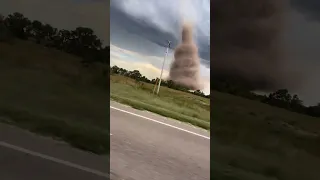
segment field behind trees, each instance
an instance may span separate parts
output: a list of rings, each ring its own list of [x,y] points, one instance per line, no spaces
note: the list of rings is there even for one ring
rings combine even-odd
[[[114,100],[131,106],[138,109],[145,110],[159,114],[163,116],[189,123],[193,125],[201,127],[208,130],[210,129],[210,99],[191,93],[181,91],[170,88],[163,86],[160,89],[159,95],[153,94],[154,84],[134,80],[134,79],[129,77],[117,74],[110,74],[110,97]]]
[[[103,47],[101,42],[89,28],[78,28],[74,30],[58,30],[53,27],[38,22],[29,20],[18,12],[8,17],[0,19],[0,121],[16,125],[32,131],[64,140],[76,147],[97,153],[109,153],[109,116],[107,108],[109,97],[115,100],[132,106],[139,109],[148,110],[169,117],[196,125],[206,129],[211,128],[211,166],[213,179],[244,180],[318,180],[320,163],[320,124],[319,105],[306,107],[298,96],[292,95],[285,89],[279,90],[267,96],[261,96],[250,93],[250,87],[246,87],[239,81],[215,76],[211,85],[215,91],[211,91],[210,95],[204,95],[201,91],[191,92],[170,82],[164,82],[158,96],[152,94],[154,81],[146,79],[136,71],[131,71],[126,75],[115,73],[109,63],[109,47]],[[208,102],[212,97],[212,105]],[[107,82],[110,74],[110,84]]]
[[[265,100],[269,100],[273,99],[274,103],[282,103],[283,107],[276,107],[271,104],[261,102],[256,99],[251,99],[217,91],[211,91],[212,104],[207,108],[210,108],[210,115],[211,143],[211,155],[212,159],[211,164],[211,175],[214,179],[243,180],[294,180],[307,179],[316,180],[319,176],[318,168],[320,164],[320,118],[310,116],[288,110],[287,103],[278,97],[287,97],[287,102],[295,100],[295,96],[289,96],[287,90],[280,90],[267,96],[261,96]],[[137,71],[126,71],[127,75],[110,74],[110,86],[111,98],[125,104],[131,105],[135,108],[155,112],[162,115],[194,124],[206,129],[201,123],[206,121],[188,121],[191,119],[179,119],[183,115],[192,116],[198,119],[203,119],[208,116],[204,110],[205,102],[209,103],[209,99],[200,95],[170,88],[165,84],[161,87],[159,96],[152,94],[154,81],[149,79],[150,83],[145,82],[145,78]],[[112,74],[112,69],[121,69],[121,67],[111,68],[110,71]],[[189,112],[194,112],[194,116]]]
[[[72,30],[58,29],[48,24],[43,23],[37,20],[31,20],[20,13],[16,12],[5,17],[0,14],[0,121],[16,125],[41,134],[52,136],[65,141],[76,147],[96,153],[100,154],[104,153],[109,154],[109,114],[105,107],[106,101],[109,97],[109,85],[107,81],[109,68],[109,46],[104,46],[102,41],[96,36],[93,30],[87,27],[79,27]]]
[[[49,49],[32,42],[16,39],[12,44],[0,43],[0,122],[4,122],[17,125],[35,132],[56,137],[65,141],[76,147],[97,153],[108,153],[109,149],[109,144],[108,140],[109,132],[109,115],[106,109],[106,101],[109,97],[109,92],[105,80],[102,76],[104,67],[100,65],[84,68],[80,58],[54,49]]]
[[[211,94],[212,101],[211,108],[211,158],[212,156],[211,166],[212,170],[211,175],[215,179],[242,180],[299,180],[304,179],[317,180],[320,174],[317,168],[320,164],[320,118],[313,117],[289,111],[285,109],[272,106],[255,100],[251,100],[221,92],[213,91]]]

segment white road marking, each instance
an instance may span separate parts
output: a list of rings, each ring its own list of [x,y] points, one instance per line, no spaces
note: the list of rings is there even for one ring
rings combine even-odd
[[[169,127],[174,128],[178,130],[183,131],[197,136],[207,139],[211,140],[210,139],[210,137],[205,136],[191,131],[183,129],[184,128],[180,128],[166,123],[152,119],[144,116],[140,115],[124,110],[111,106],[110,107],[110,108],[123,112],[136,116],[142,118],[158,123]]]
[[[74,168],[91,173],[102,177],[109,178],[109,175],[105,173],[92,169],[79,165],[63,160],[53,157],[46,155],[20,147],[1,141],[0,142],[0,146],[4,147],[21,152],[26,153],[33,156],[37,157],[57,163]]]

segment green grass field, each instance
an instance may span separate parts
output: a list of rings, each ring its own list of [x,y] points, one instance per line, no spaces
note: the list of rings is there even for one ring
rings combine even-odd
[[[133,80],[122,76],[110,75],[110,93],[100,72],[107,67],[97,66],[86,68],[82,67],[78,58],[56,50],[48,49],[30,42],[17,41],[12,45],[0,43],[0,121],[26,128],[32,131],[62,139],[74,146],[97,153],[108,153],[109,147],[108,137],[109,121],[108,106],[109,92],[112,99],[139,109],[143,109],[199,126],[206,129],[211,128],[211,178],[219,180],[319,180],[320,154],[320,118],[314,118],[231,95],[212,91],[213,104],[209,105],[209,99],[162,87],[159,96],[152,95],[153,84],[145,84],[141,85]],[[210,121],[210,106],[211,108],[211,124]]]
[[[135,108],[145,110],[159,114],[163,116],[189,123],[193,125],[201,127],[208,130],[210,129],[210,100],[202,97],[176,90],[165,87],[161,87],[159,95],[152,94],[153,88],[153,84],[143,83],[139,83],[134,80],[130,78],[118,75],[110,75],[110,95],[112,99],[121,103],[127,104]]]
[[[258,102],[227,94],[214,91],[210,93],[214,103],[211,106],[211,124],[209,123],[210,111],[209,99],[202,98],[191,94],[173,90],[165,87],[161,87],[160,95],[156,96],[152,94],[153,84],[146,84],[140,85],[132,79],[117,75],[110,75],[110,82],[111,97],[116,100],[134,107],[138,109],[142,109],[154,112],[169,117],[196,125],[207,129],[211,127],[211,166],[212,170],[211,175],[212,179],[225,180],[300,180],[304,179],[313,180],[319,179],[320,175],[318,168],[320,165],[320,118],[315,118],[295,113]]]
[[[225,180],[301,180],[305,179],[312,180],[317,180],[320,176],[318,169],[320,166],[320,118],[315,118],[287,111],[283,109],[272,107],[268,105],[227,94],[216,92],[211,92],[211,98],[213,98],[211,128],[211,155],[212,159],[211,166],[212,170],[211,175],[214,179]]]
[[[56,137],[65,141],[76,147],[97,153],[108,153],[109,149],[109,143],[108,139],[109,133],[109,118],[107,102],[109,98],[109,90],[106,88],[101,79],[102,73],[98,73],[103,69],[100,66],[88,68],[83,68],[80,63],[81,59],[57,50],[49,49],[31,42],[17,40],[12,44],[0,43],[0,121],[17,125],[35,132]]]

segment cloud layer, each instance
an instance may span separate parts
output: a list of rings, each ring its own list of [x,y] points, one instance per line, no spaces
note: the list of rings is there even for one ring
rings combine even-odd
[[[166,46],[167,40],[171,40],[174,48],[178,44],[180,37],[180,33],[181,13],[184,18],[190,19],[193,21],[196,28],[195,34],[201,58],[209,61],[210,57],[209,43],[210,29],[210,5],[208,0],[201,0],[195,1],[189,0],[179,1],[161,0],[163,1],[153,0],[136,1],[134,0],[111,0],[110,18],[111,28],[116,29],[125,29],[128,33],[137,35],[160,46]]]
[[[159,77],[161,70],[161,64],[163,61],[163,57],[151,56],[144,55],[136,52],[131,51],[112,45],[111,44],[110,51],[110,58],[111,56],[110,64],[111,66],[116,65],[123,68],[130,70],[138,70],[145,76],[150,79],[153,79]],[[204,65],[200,65],[200,74],[201,80],[204,84],[203,91],[206,94],[210,94],[210,69],[206,68]],[[167,80],[169,73],[169,69],[172,62],[173,57],[173,53],[169,53],[164,66],[163,78]]]
[[[311,20],[320,21],[320,1],[318,0],[291,0],[291,5],[298,11],[306,16],[308,20]]]
[[[88,27],[93,29],[98,37],[103,40],[103,42],[106,46],[110,41],[110,33],[109,20],[110,20],[108,11],[109,7],[109,2],[105,0],[49,0],[28,0],[24,1],[20,0],[0,0],[0,11],[3,15],[7,15],[15,12],[19,12],[23,14],[27,17],[32,20],[38,20],[42,22],[51,24],[51,25],[60,29],[74,29],[79,26],[83,26]]]
[[[159,77],[165,51],[165,47],[168,40],[172,41],[172,48],[175,48],[181,38],[181,33],[180,24],[182,19],[180,14],[187,19],[192,20],[196,28],[194,35],[196,42],[199,47],[200,61],[200,74],[205,86],[203,90],[206,94],[210,93],[210,51],[209,47],[210,25],[210,8],[208,0],[201,0],[197,1],[189,0],[185,0],[182,7],[179,1],[173,1],[165,0],[161,1],[151,0],[142,0],[138,1],[132,0],[111,0],[110,10],[111,46],[111,64],[126,67],[130,70],[136,69],[149,78],[154,78]],[[165,65],[164,78],[168,77],[168,73],[173,57],[173,50],[171,48]]]

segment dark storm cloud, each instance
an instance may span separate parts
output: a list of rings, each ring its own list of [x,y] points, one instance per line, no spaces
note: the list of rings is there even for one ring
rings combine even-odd
[[[253,89],[260,89],[263,91],[273,91],[280,88],[286,88],[293,93],[297,93],[307,105],[312,105],[318,103],[320,98],[319,92],[320,88],[319,80],[320,75],[319,71],[320,63],[319,59],[320,55],[318,48],[320,45],[320,24],[317,20],[320,10],[319,1],[305,0],[298,1],[294,0],[287,2],[284,0],[266,0],[262,1],[250,0],[214,0],[212,5],[213,9],[213,27],[216,27],[212,30],[213,48],[213,73],[218,74],[229,75],[238,81],[241,79],[250,84]],[[309,21],[312,16],[313,21]]]
[[[6,16],[7,15],[15,12],[19,12],[23,14],[28,18],[32,20],[38,20],[44,23],[48,23],[57,28],[62,29],[73,29],[80,26],[88,27],[94,30],[96,34],[99,38],[103,40],[104,44],[109,44],[110,38],[109,15],[108,11],[109,7],[109,0],[0,0],[0,13]]]
[[[309,20],[315,20],[320,21],[320,1],[318,0],[291,0],[291,3],[293,7],[294,8],[298,11],[305,15]]]
[[[157,18],[168,19],[168,23],[170,20],[170,25],[171,31],[161,28],[161,25],[153,24],[144,17],[140,18],[127,11],[122,7],[124,2],[125,1],[119,0],[111,0],[110,7],[110,21],[112,36],[118,36],[117,38],[111,38],[112,43],[116,45],[120,46],[129,50],[138,51],[148,55],[152,55],[163,56],[163,50],[159,50],[159,48],[156,50],[149,47],[144,47],[144,50],[142,45],[137,49],[138,44],[142,44],[141,40],[145,42],[153,43],[161,47],[165,47],[168,40],[172,41],[172,48],[176,47],[179,42],[180,37],[179,36],[180,32],[178,19],[177,14],[169,10],[167,12],[163,12],[163,16],[159,17],[153,17],[150,14],[150,18]],[[209,44],[209,34],[205,35],[203,34],[197,38],[197,43],[199,47],[199,53],[200,57],[205,60],[204,64],[209,67],[210,52],[208,44]],[[136,42],[125,42],[121,41],[122,37],[119,36],[125,36],[124,34],[132,34],[137,37],[130,37],[131,40]],[[129,36],[126,40],[129,41]],[[143,10],[142,6],[140,10]],[[168,24],[163,26],[169,26]]]
[[[213,71],[218,76],[230,76],[245,81],[252,89],[267,90],[272,90],[297,84],[298,80],[294,80],[289,72],[286,72],[286,55],[285,48],[282,43],[282,38],[285,31],[284,25],[286,9],[288,5],[285,0],[266,0],[262,1],[252,0],[227,0],[214,0],[212,5],[214,29],[212,30],[213,40]]]

